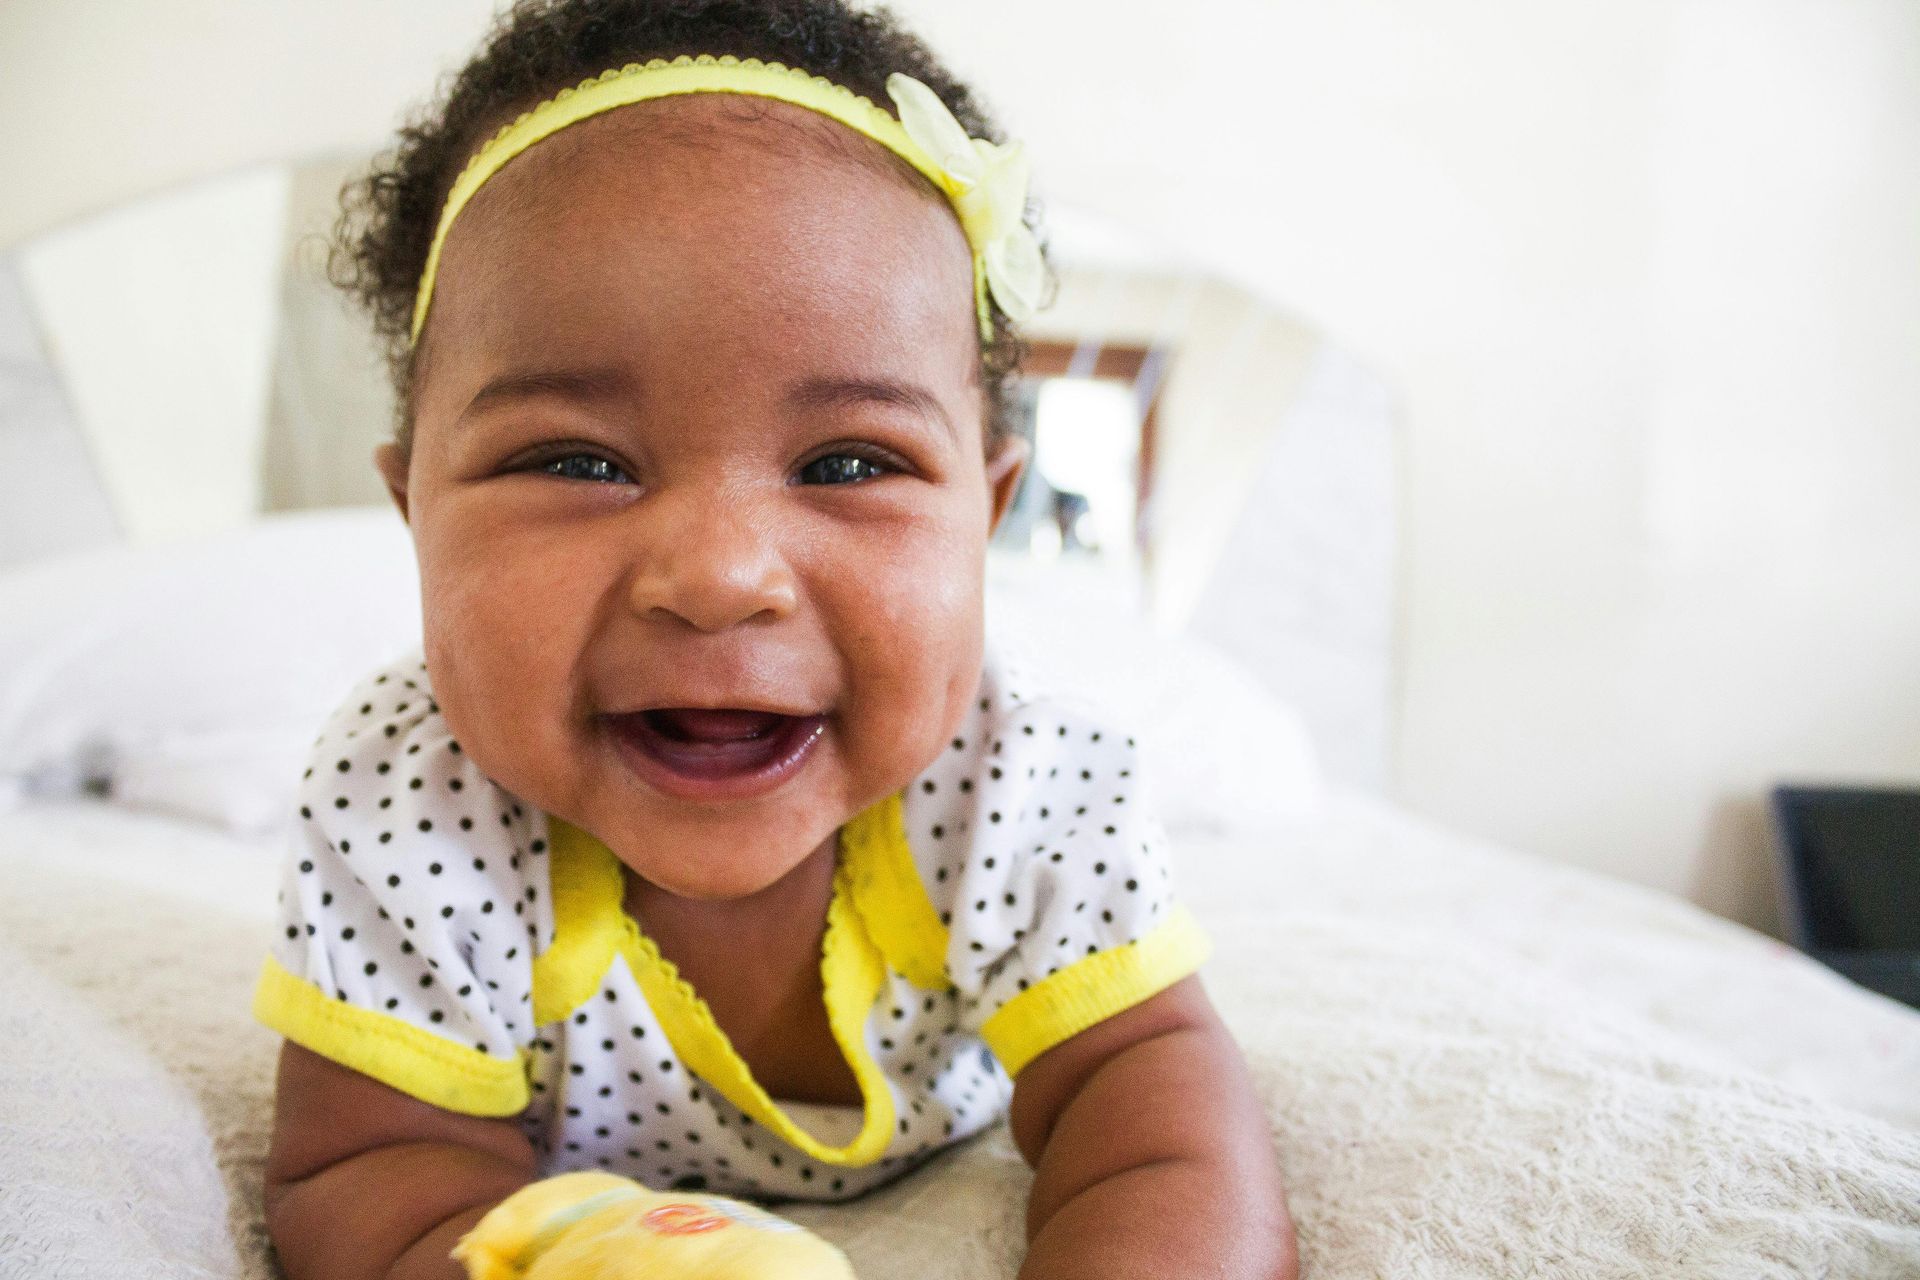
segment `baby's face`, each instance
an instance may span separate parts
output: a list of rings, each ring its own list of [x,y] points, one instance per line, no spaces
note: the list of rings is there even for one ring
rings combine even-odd
[[[389,447],[379,461],[410,522],[421,565],[427,658],[437,700],[464,750],[501,786],[597,835],[648,882],[689,898],[741,897],[769,886],[816,850],[853,814],[909,782],[947,747],[980,679],[984,550],[1025,458],[1017,442],[985,462],[969,245],[947,205],[844,153],[879,146],[799,107],[753,99],[766,119],[742,122],[740,97],[698,94],[614,110],[536,144],[489,181],[461,214],[445,244],[418,377],[411,458]],[[655,785],[633,761],[630,712],[659,707],[769,706],[825,713],[824,729],[798,769],[751,798],[691,799]],[[856,383],[909,389],[891,399],[851,389]]]

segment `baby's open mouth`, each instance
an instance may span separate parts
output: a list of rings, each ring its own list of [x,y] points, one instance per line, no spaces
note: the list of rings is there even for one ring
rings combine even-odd
[[[713,742],[736,741],[762,738],[775,729],[780,722],[793,718],[769,712],[725,709],[661,708],[640,712],[651,730],[681,742]]]
[[[825,715],[785,715],[767,711],[723,708],[653,708],[609,715],[604,718],[625,759],[643,779],[658,789],[685,799],[714,800],[742,798],[769,790],[800,769],[827,725]]]

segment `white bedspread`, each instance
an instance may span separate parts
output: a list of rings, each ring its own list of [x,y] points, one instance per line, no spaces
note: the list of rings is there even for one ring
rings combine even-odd
[[[1309,1277],[1887,1277],[1920,1277],[1920,1014],[1862,990],[1770,940],[1648,891],[1457,839],[1355,796],[1337,795],[1321,818],[1259,833],[1176,834],[1186,895],[1218,946],[1205,980],[1246,1050],[1269,1114]],[[0,817],[0,1031],[0,1271],[8,1275],[275,1276],[258,1206],[277,1040],[247,1014],[277,878],[273,851],[190,824],[88,805],[42,805]],[[1026,1171],[1000,1128],[856,1205],[784,1209],[847,1248],[865,1280],[1012,1277],[1021,1253]]]

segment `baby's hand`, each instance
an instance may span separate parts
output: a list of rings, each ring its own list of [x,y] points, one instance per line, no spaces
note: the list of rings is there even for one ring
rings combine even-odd
[[[795,1224],[737,1200],[706,1194],[653,1192],[633,1180],[606,1173],[582,1172],[557,1175],[527,1186],[497,1205],[457,1244],[451,1255],[466,1266],[470,1280],[855,1280],[850,1264],[839,1250]]]

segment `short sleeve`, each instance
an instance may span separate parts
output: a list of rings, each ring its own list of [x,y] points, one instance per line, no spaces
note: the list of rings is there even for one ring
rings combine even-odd
[[[525,1055],[533,1042],[532,978],[534,954],[553,938],[543,825],[538,815],[481,774],[461,750],[427,688],[425,667],[412,658],[366,678],[328,721],[315,744],[298,795],[299,812],[283,871],[278,923],[254,993],[254,1016],[295,1043],[434,1105],[471,1115],[512,1115],[529,1102]]]
[[[950,796],[944,815],[920,832],[909,819],[908,842],[936,851],[921,875],[948,931],[945,969],[962,995],[967,1020],[1011,1075],[1057,1043],[1152,996],[1198,969],[1209,951],[1207,939],[1177,898],[1168,843],[1162,824],[1144,807],[1138,750],[1130,734],[1078,700],[1041,696],[1008,701],[976,728],[978,752],[957,753],[933,783]]]

